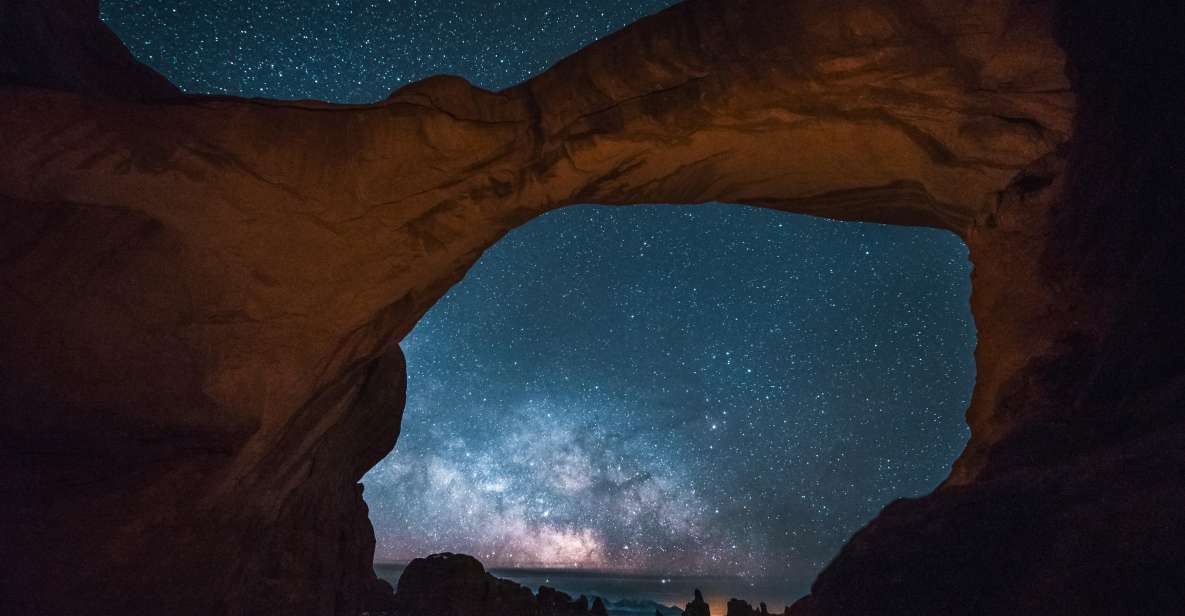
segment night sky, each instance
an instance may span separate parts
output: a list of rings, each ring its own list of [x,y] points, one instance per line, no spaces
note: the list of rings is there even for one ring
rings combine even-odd
[[[924,494],[941,480],[968,436],[962,419],[973,381],[974,331],[969,312],[969,268],[963,243],[947,232],[828,221],[750,208],[713,204],[701,206],[571,207],[534,220],[495,245],[403,342],[409,365],[409,400],[396,450],[363,479],[378,541],[376,559],[399,561],[443,550],[472,553],[490,565],[578,566],[682,574],[735,574],[778,578],[802,590],[855,530],[895,497]],[[176,3],[163,0],[103,0],[103,17],[139,57],[189,92],[348,102],[376,101],[411,81],[437,73],[457,74],[491,90],[518,83],[597,38],[670,4],[665,1],[281,1]]]

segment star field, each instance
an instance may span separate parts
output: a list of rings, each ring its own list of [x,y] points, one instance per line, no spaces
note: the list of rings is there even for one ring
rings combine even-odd
[[[969,312],[969,266],[963,244],[948,232],[829,221],[752,208],[712,204],[703,206],[573,207],[549,214],[513,232],[491,249],[403,341],[409,368],[409,398],[396,450],[363,478],[381,560],[403,560],[443,550],[473,553],[490,565],[556,565],[695,574],[717,573],[781,579],[791,592],[803,590],[849,536],[893,498],[923,494],[940,482],[968,436],[962,417],[972,386],[975,335]],[[458,74],[483,87],[500,89],[530,76],[595,39],[667,5],[666,1],[338,2],[211,2],[180,6],[160,0],[104,0],[102,15],[138,56],[190,92],[357,102],[377,100],[410,81],[438,73]]]

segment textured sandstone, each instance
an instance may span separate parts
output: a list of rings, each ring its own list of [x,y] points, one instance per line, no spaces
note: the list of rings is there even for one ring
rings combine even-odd
[[[11,3],[23,36],[1,38],[0,132],[5,146],[0,172],[0,403],[3,409],[3,551],[26,564],[0,578],[0,593],[42,613],[355,613],[382,592],[369,568],[374,540],[356,482],[396,441],[405,388],[399,339],[495,240],[533,216],[572,203],[695,203],[720,200],[837,218],[940,227],[967,238],[976,268],[973,306],[980,334],[977,389],[968,417],[974,436],[947,483],[931,497],[893,504],[849,545],[796,610],[810,614],[935,610],[978,590],[985,612],[1039,606],[1059,588],[1096,588],[1124,599],[1144,575],[1156,582],[1181,570],[1179,504],[1181,363],[1180,182],[1180,109],[1179,50],[1165,43],[1173,7],[1115,22],[1089,3],[1021,2],[692,0],[600,41],[523,85],[493,94],[451,77],[428,78],[367,107],[185,96],[130,58],[94,17],[94,1],[56,4]],[[1111,564],[1092,568],[1082,542],[1098,544]],[[981,550],[992,544],[1017,547],[1011,557]],[[1054,39],[1054,22],[1076,35]],[[1023,594],[1008,585],[1036,579]]]
[[[1179,77],[1185,58],[1175,30],[1185,19],[1183,7],[1159,2],[1127,15],[1085,2],[1064,4],[1058,14],[1058,39],[1066,48],[1079,105],[1072,142],[1025,168],[966,234],[974,265],[972,306],[978,326],[977,383],[968,417],[973,437],[946,484],[928,497],[894,502],[854,538],[818,578],[809,597],[794,605],[794,615],[873,613],[902,614],[1163,614],[1179,612],[1185,603],[1185,416],[1185,332],[1176,309],[1185,302],[1185,220],[1179,215],[1185,190],[1185,118],[1178,103],[1185,98],[1185,83]]]

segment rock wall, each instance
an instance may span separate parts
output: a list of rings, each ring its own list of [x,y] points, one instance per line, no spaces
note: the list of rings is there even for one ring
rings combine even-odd
[[[1180,53],[1168,35],[1179,9],[1158,3],[1139,15],[1090,3],[1027,1],[691,0],[599,41],[526,84],[493,94],[446,76],[411,84],[372,106],[181,96],[157,75],[134,62],[95,17],[94,2],[18,2],[3,6],[9,35],[0,39],[0,131],[6,146],[0,169],[0,379],[3,552],[25,566],[4,570],[0,592],[26,613],[354,614],[385,595],[370,569],[374,539],[356,481],[395,444],[404,394],[404,366],[397,342],[493,241],[533,216],[572,203],[694,203],[718,200],[837,218],[945,228],[967,239],[975,266],[973,307],[980,333],[971,442],[945,485],[928,498],[893,504],[852,540],[796,610],[806,614],[995,612],[1064,603],[1042,597],[1111,595],[1112,603],[1080,600],[1083,610],[1156,594],[1165,575],[1180,573],[1179,497],[1181,341],[1180,176]]]
[[[1185,603],[1185,428],[1185,329],[1175,315],[1185,299],[1185,252],[1179,240],[1185,228],[1179,213],[1185,191],[1185,117],[1178,102],[1185,100],[1185,52],[1177,42],[1185,11],[1180,5],[1155,2],[1130,13],[1104,3],[1080,2],[1061,5],[1056,30],[1070,60],[1068,68],[1079,103],[1072,141],[1021,171],[991,208],[980,215],[966,236],[974,265],[972,306],[979,333],[976,386],[968,416],[973,436],[946,483],[931,496],[894,502],[852,540],[818,578],[810,596],[794,606],[793,614],[1164,614],[1178,612]]]

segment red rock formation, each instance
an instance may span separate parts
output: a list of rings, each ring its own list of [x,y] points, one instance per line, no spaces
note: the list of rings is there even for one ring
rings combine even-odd
[[[1083,1],[1064,4],[1059,12],[1058,39],[1066,48],[1079,105],[1071,143],[1024,169],[966,234],[974,265],[972,306],[979,332],[976,389],[967,415],[973,437],[946,483],[930,496],[893,503],[852,539],[814,584],[811,596],[794,605],[795,615],[869,613],[912,614],[1163,614],[1180,612],[1185,599],[1185,445],[1185,331],[1174,307],[1185,303],[1185,220],[1178,215],[1185,190],[1185,119],[1179,103],[1185,99],[1185,53],[1176,30],[1185,17],[1181,4],[1153,3],[1131,13]]]
[[[947,484],[927,498],[893,504],[849,544],[796,609],[804,614],[924,613],[1024,611],[1073,603],[1087,612],[1149,595],[1168,575],[1181,573],[1181,345],[1180,162],[1180,48],[1168,34],[1180,10],[1167,5],[1115,15],[1087,3],[987,0],[962,3],[886,0],[687,2],[598,42],[521,86],[493,94],[446,76],[412,84],[373,106],[184,97],[126,55],[82,1],[53,4],[11,2],[21,36],[4,36],[0,94],[0,283],[7,294],[0,313],[4,554],[25,566],[4,571],[0,592],[27,613],[354,613],[380,589],[369,569],[374,540],[356,482],[395,443],[405,376],[398,341],[483,251],[511,228],[545,211],[573,203],[691,203],[720,200],[838,218],[941,227],[967,238],[975,265],[973,306],[980,334],[971,441]],[[1079,111],[1066,79],[1066,49]]]

